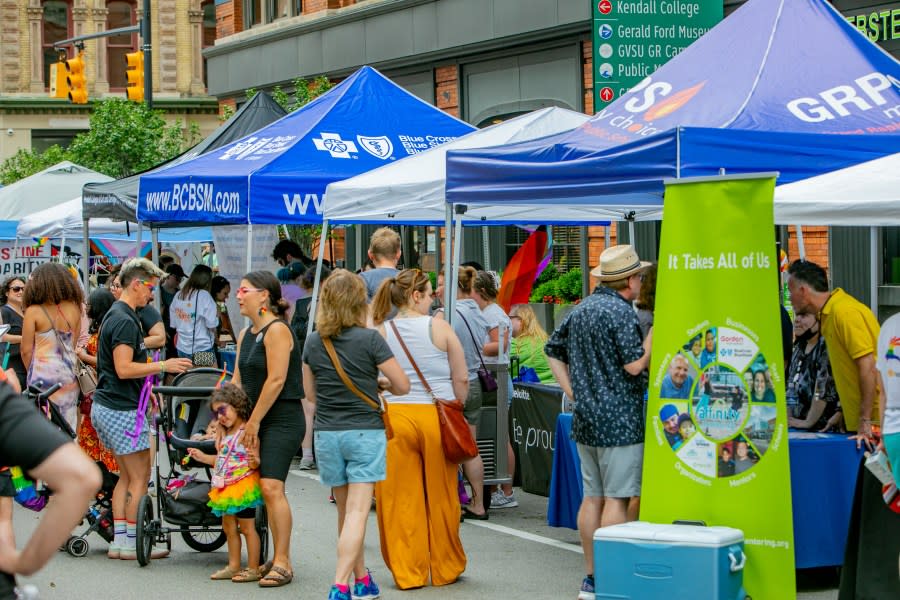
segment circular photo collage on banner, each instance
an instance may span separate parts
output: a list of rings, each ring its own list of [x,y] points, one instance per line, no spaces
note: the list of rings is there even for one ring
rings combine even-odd
[[[670,361],[660,387],[659,422],[665,439],[682,463],[694,471],[705,476],[722,478],[740,475],[751,469],[763,458],[773,434],[776,422],[775,394],[767,362],[753,339],[741,331],[724,327],[709,327],[686,342]]]

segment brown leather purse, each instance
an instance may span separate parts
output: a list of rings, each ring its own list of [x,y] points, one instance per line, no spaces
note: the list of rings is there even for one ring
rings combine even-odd
[[[390,324],[399,342],[423,386],[434,402],[438,413],[441,435],[441,442],[444,455],[449,462],[460,464],[478,455],[479,451],[463,412],[464,404],[461,400],[446,400],[437,398],[412,356],[393,321]]]
[[[379,403],[364,394],[350,379],[344,370],[337,355],[331,339],[322,336],[321,340],[337,373],[346,387],[353,393],[368,404],[377,410],[380,414],[384,424],[386,436],[388,440],[392,439],[394,435],[393,430],[390,423],[388,411],[388,404],[380,393],[378,397]]]

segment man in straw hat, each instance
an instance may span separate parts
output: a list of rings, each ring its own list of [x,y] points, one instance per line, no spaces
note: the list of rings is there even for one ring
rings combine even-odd
[[[591,272],[600,282],[594,292],[576,307],[552,334],[545,347],[553,372],[565,393],[575,400],[572,437],[576,442],[581,464],[584,496],[578,515],[578,523],[587,575],[584,579],[578,599],[594,600],[593,559],[593,535],[596,528],[626,522],[629,498],[640,495],[644,432],[642,373],[649,365],[652,330],[643,341],[633,303],[640,291],[643,271],[650,263],[640,261],[632,245],[618,245],[602,251],[599,266]]]

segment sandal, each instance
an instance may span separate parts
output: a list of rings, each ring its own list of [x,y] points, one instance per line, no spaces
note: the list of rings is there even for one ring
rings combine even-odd
[[[211,580],[231,580],[239,571],[226,566],[218,571],[209,576]]]
[[[259,581],[262,577],[259,569],[246,568],[235,574],[231,579],[231,581],[237,583],[254,582]]]
[[[272,569],[274,562],[271,560],[267,560],[264,564],[260,566],[258,570],[262,578]]]
[[[259,581],[258,585],[261,587],[280,587],[286,585],[292,581],[293,575],[290,571],[276,565],[273,565],[270,571],[261,579]]]

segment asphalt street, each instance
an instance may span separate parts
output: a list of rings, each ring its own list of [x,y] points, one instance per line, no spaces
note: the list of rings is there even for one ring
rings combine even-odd
[[[86,557],[75,558],[61,551],[44,570],[33,577],[19,580],[39,587],[41,599],[87,600],[108,599],[243,599],[249,596],[271,598],[327,598],[335,564],[336,510],[328,500],[328,490],[319,484],[315,473],[293,470],[287,481],[287,495],[293,508],[294,528],[291,547],[295,578],[291,584],[279,589],[259,589],[254,583],[239,584],[209,580],[208,575],[227,563],[226,549],[204,554],[189,549],[176,533],[171,556],[141,568],[137,563],[106,559],[106,543],[95,533],[88,537],[90,549]],[[480,598],[575,599],[582,575],[582,557],[576,531],[546,526],[546,498],[517,491],[520,507],[493,511],[488,522],[465,522],[461,527],[462,540],[468,556],[468,565],[464,575],[456,584],[439,588],[425,588],[404,594],[396,588],[381,558],[374,509],[370,517],[365,549],[368,565],[382,588],[382,598],[438,598],[450,600]],[[812,583],[806,582],[798,598],[805,600],[836,600],[833,577],[823,584],[818,576]],[[16,506],[14,520],[19,548],[32,531],[40,515]]]

